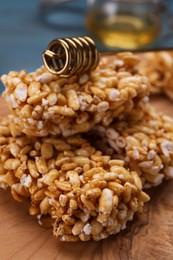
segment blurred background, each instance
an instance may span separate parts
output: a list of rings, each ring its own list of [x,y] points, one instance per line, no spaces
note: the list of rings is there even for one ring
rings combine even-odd
[[[25,69],[30,72],[43,65],[41,55],[48,45],[50,41],[56,38],[89,35],[95,40],[99,51],[104,51],[126,49],[130,49],[137,50],[155,48],[173,48],[173,0],[156,1],[130,0],[125,1],[81,0],[74,0],[70,1],[66,0],[42,0],[38,1],[34,0],[25,1],[19,0],[12,1],[0,0],[0,75],[6,73],[10,70],[17,70]],[[134,36],[138,38],[144,40],[134,45]],[[127,17],[127,10],[130,15],[135,15],[134,19]],[[140,18],[145,20],[145,26],[141,23]],[[4,87],[0,83],[0,93]],[[122,21],[126,21],[126,25],[122,25]],[[132,42],[131,46],[123,43],[128,43]],[[119,9],[122,13],[118,16]],[[123,12],[126,13],[125,17]]]

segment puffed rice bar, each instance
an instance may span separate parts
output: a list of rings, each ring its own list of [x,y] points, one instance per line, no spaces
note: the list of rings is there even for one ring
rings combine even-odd
[[[173,179],[173,120],[169,116],[161,114],[157,114],[153,108],[148,105],[148,110],[146,109],[144,118],[142,120],[138,121],[130,119],[130,121],[120,121],[112,124],[107,128],[101,125],[95,126],[93,130],[89,134],[90,139],[92,144],[100,150],[109,155],[115,159],[120,159],[125,161],[125,167],[137,172],[142,181],[144,189],[153,186],[157,186],[165,179]]]
[[[165,92],[169,98],[173,99],[173,51],[157,51],[155,52],[145,52],[138,55],[140,60],[139,66],[139,70],[147,76],[150,82],[151,86],[151,93],[154,94]]]
[[[144,202],[149,201],[149,196],[142,189],[141,181],[136,172],[127,170],[123,165],[123,160],[111,160],[110,156],[104,155],[93,147],[84,139],[78,135],[66,138],[58,138],[53,136],[49,136],[42,138],[22,136],[18,137],[13,137],[10,126],[11,115],[1,121],[0,128],[0,184],[2,188],[10,187],[13,198],[18,201],[22,201],[28,197],[31,201],[31,205],[29,209],[30,215],[36,215],[41,222],[41,216],[49,214],[54,220],[54,226],[53,233],[60,241],[75,241],[79,240],[86,241],[91,239],[98,240],[103,239],[118,232],[126,227],[126,222],[132,219],[135,212],[141,212],[143,207]]]
[[[138,58],[130,53],[122,53],[115,56],[110,56],[102,57],[98,66],[95,71],[85,74],[68,78],[61,78],[51,74],[43,67],[32,73],[28,74],[24,71],[17,72],[12,71],[7,75],[3,75],[1,79],[6,88],[3,94],[16,118],[14,123],[26,134],[31,136],[46,136],[47,134],[69,136],[78,133],[85,132],[91,129],[95,124],[100,123],[106,125],[110,124],[113,118],[118,118],[132,110],[137,108],[149,91],[149,83],[146,77],[137,72],[136,66],[138,62]]]

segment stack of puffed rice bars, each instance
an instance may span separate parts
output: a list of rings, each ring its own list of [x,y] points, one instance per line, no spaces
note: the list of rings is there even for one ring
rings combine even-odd
[[[5,189],[9,187],[14,199],[22,203],[27,197],[30,201],[29,214],[37,216],[40,225],[47,216],[53,226],[53,234],[60,241],[74,241],[101,240],[126,228],[127,221],[132,220],[135,212],[142,213],[144,203],[148,201],[150,197],[142,190],[158,185],[165,179],[173,178],[173,120],[166,115],[156,113],[149,103],[149,91],[156,92],[164,91],[173,98],[173,77],[172,73],[173,53],[162,52],[158,53],[139,54],[138,57],[130,53],[120,53],[115,56],[109,56],[101,57],[98,67],[94,71],[68,78],[63,78],[51,74],[43,67],[28,75],[24,70],[18,72],[12,71],[7,75],[3,75],[1,79],[6,89],[3,94],[11,111],[10,115],[1,119],[0,128],[0,187]],[[147,77],[142,74],[146,73]]]

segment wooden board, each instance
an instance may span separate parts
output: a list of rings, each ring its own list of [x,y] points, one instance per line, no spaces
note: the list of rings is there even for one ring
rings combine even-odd
[[[132,260],[173,260],[173,181],[167,181],[157,188],[151,189],[152,199],[145,207],[143,215],[135,217],[134,222],[129,223],[126,230],[117,235],[109,237],[108,239],[98,242],[91,241],[87,242],[66,243],[56,241],[52,234],[50,229],[44,229],[40,227],[35,219],[28,214],[28,207],[27,203],[18,203],[13,200],[9,192],[0,189],[0,259],[5,260],[9,259],[16,260],[24,260],[28,259],[35,260],[67,260],[90,259],[98,260],[102,259],[107,260]],[[156,97],[151,101],[157,109],[173,116],[173,103],[164,97]],[[0,115],[5,115],[8,111],[2,99],[0,99]]]

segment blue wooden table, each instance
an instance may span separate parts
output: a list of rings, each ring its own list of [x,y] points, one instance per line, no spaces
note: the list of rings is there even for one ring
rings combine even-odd
[[[89,34],[85,28],[86,0],[78,0],[72,1],[71,6],[65,9],[61,8],[54,10],[49,10],[45,8],[41,8],[39,1],[33,0],[24,1],[22,0],[9,1],[5,0],[0,0],[0,75],[6,73],[10,70],[15,70],[26,69],[30,71],[34,70],[42,64],[41,54],[51,40],[57,37],[79,36]],[[158,41],[154,44],[158,47],[162,46],[163,44],[168,47],[173,47],[173,37],[170,36]],[[169,3],[169,9],[173,11],[173,0],[167,0]],[[3,89],[2,83],[0,84],[0,93]],[[99,45],[101,51],[103,46]],[[166,30],[167,26],[166,24],[164,30]]]

